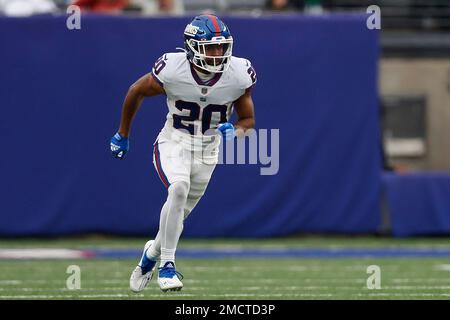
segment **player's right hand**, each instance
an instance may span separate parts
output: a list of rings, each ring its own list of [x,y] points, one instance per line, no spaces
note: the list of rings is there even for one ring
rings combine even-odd
[[[117,158],[123,160],[126,153],[128,152],[129,148],[129,139],[125,137],[124,137],[117,132],[111,139],[110,146],[113,158]]]

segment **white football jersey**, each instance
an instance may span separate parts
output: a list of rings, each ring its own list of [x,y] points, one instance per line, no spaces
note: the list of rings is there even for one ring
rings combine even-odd
[[[160,141],[164,139],[179,140],[185,147],[193,150],[197,146],[203,149],[207,146],[218,147],[220,140],[219,136],[215,131],[219,123],[228,122],[233,110],[233,103],[257,82],[255,71],[248,60],[232,56],[229,69],[222,73],[216,73],[212,79],[206,82],[202,81],[187,58],[185,52],[166,53],[156,61],[152,71],[153,76],[163,87],[167,96],[168,112],[165,125],[158,138]]]

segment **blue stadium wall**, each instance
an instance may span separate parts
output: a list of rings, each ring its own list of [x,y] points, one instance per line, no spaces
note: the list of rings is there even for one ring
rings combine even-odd
[[[152,145],[163,124],[167,110],[164,97],[151,98],[144,101],[133,126],[130,151],[125,161],[114,160],[109,153],[109,140],[118,128],[122,102],[129,86],[138,78],[151,70],[153,63],[161,54],[182,46],[182,32],[190,17],[146,19],[142,18],[83,15],[81,30],[67,30],[65,16],[38,16],[31,18],[0,18],[0,95],[1,99],[0,216],[0,236],[46,236],[94,233],[155,236],[158,226],[160,209],[167,194],[152,165]],[[185,223],[184,236],[215,237],[262,237],[309,233],[376,233],[380,225],[380,167],[377,89],[378,33],[366,28],[365,15],[326,15],[319,17],[298,16],[246,17],[224,17],[235,38],[234,55],[251,59],[258,75],[258,82],[254,90],[257,129],[280,129],[280,159],[278,175],[260,175],[261,165],[218,165],[205,196]]]

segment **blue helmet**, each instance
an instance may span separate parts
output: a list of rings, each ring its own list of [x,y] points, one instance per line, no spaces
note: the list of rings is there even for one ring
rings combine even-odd
[[[229,28],[219,18],[214,15],[201,15],[195,17],[186,27],[184,31],[184,43],[188,59],[191,63],[204,70],[209,72],[218,73],[226,71],[229,66],[232,53],[233,40]],[[218,56],[214,55],[207,55],[207,50],[208,46],[216,46],[219,45],[223,48],[222,55]]]

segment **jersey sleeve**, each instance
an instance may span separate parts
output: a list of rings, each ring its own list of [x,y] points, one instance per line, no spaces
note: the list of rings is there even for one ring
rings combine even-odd
[[[154,64],[151,72],[154,79],[163,87],[168,82],[170,78],[170,74],[169,67],[167,67],[168,63],[169,63],[168,58],[168,54],[165,54],[158,58]]]

